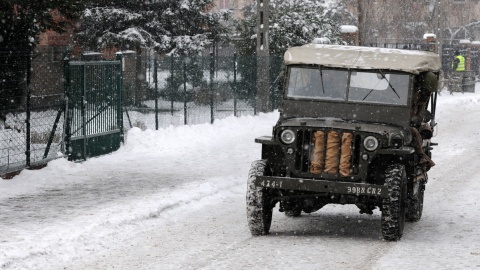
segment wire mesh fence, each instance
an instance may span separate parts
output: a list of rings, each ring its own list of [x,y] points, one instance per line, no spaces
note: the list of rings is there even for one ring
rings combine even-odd
[[[62,116],[64,99],[63,94],[63,67],[62,58],[64,51],[64,47],[53,48],[39,46],[33,51],[29,49],[21,50],[0,49],[0,173],[7,173],[27,167],[32,167],[49,161],[62,155],[61,150],[63,122]]]
[[[256,115],[257,89],[257,62],[265,60],[254,56],[212,56],[182,57],[160,56],[149,50],[143,48],[141,52],[123,52],[122,73],[122,104],[125,130],[135,126],[144,129],[158,129],[163,127],[207,123],[230,116]],[[0,175],[44,164],[53,159],[64,156],[65,120],[65,59],[68,51],[66,47],[56,46],[37,46],[34,50],[0,49]],[[281,57],[272,56],[269,60],[271,64],[270,75],[270,103],[272,111],[279,105]]]
[[[257,113],[256,107],[257,97],[257,61],[263,61],[254,55],[244,56],[233,55],[229,56],[217,56],[211,55],[192,57],[182,56],[167,56],[161,57],[154,54],[146,54],[147,64],[145,65],[147,86],[145,98],[140,104],[124,103],[126,110],[125,126],[145,128],[158,128],[170,126],[185,125],[204,123],[212,123],[216,120],[231,116],[253,115]],[[271,56],[270,82],[270,102],[272,110],[277,108],[280,101],[280,92],[281,82],[280,77],[282,57]]]

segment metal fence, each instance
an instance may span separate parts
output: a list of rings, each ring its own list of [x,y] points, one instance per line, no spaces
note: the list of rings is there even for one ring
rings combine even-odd
[[[29,49],[21,50],[10,50],[5,48],[0,50],[0,173],[4,174],[28,167],[33,167],[43,164],[61,155],[63,124],[63,106],[64,102],[63,89],[63,69],[62,58],[64,47],[55,48],[38,46],[33,52]]]
[[[66,112],[65,138],[66,154],[69,160],[85,160],[89,157],[94,157],[113,152],[119,148],[123,137],[121,98],[121,61],[70,61],[66,60],[65,67],[65,93],[67,97]]]
[[[201,57],[162,57],[149,50],[144,50],[139,58],[124,54],[125,63],[131,60],[132,65],[123,65],[122,102],[124,128],[138,127],[144,129],[158,129],[163,127],[207,123],[230,116],[256,115],[257,89],[256,62],[265,60],[254,56],[218,56],[208,55]],[[55,158],[65,157],[65,92],[64,61],[67,51],[67,47],[37,46],[34,50],[0,49],[0,175],[4,176],[22,169],[40,166]],[[269,60],[271,64],[270,75],[270,106],[272,110],[277,108],[280,101],[280,75],[282,57],[272,56]]]
[[[154,54],[146,54],[146,71],[147,91],[141,104],[124,103],[126,111],[126,125],[132,127],[149,128],[156,129],[173,125],[187,125],[203,123],[212,123],[216,120],[231,116],[253,115],[257,113],[256,107],[257,97],[257,61],[264,60],[253,55],[241,56],[234,54],[230,56],[217,56],[211,55],[192,57],[184,57],[160,56]],[[279,56],[271,56],[270,83],[269,90],[270,94],[270,109],[274,111],[279,105],[281,93],[279,76],[281,72],[281,65],[283,58]]]
[[[418,50],[426,50],[428,49],[428,45],[423,43],[412,43],[404,42],[402,43],[370,43],[366,44],[366,46],[371,47],[388,48],[399,49]]]

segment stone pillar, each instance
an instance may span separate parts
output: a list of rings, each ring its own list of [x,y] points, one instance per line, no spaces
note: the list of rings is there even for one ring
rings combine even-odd
[[[138,99],[136,96],[136,53],[133,51],[122,51],[122,75],[123,79],[122,84],[122,99],[123,105],[127,105],[132,106],[137,104],[135,104]]]
[[[343,41],[344,41],[349,45],[359,45],[359,32],[358,27],[351,25],[341,25],[340,28],[341,36]]]
[[[477,76],[480,75],[480,41],[472,41],[471,46],[471,66],[472,70]]]
[[[427,48],[425,48],[429,51],[433,52],[438,53],[438,49],[437,38],[435,34],[431,33],[426,33],[425,35],[424,33],[423,39],[425,43]]]

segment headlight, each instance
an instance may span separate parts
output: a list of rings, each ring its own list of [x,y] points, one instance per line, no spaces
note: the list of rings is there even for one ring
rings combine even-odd
[[[377,149],[379,145],[379,143],[376,137],[372,136],[368,136],[364,139],[363,144],[366,150],[371,151],[373,151]]]
[[[281,141],[285,144],[290,144],[294,142],[295,140],[295,133],[291,130],[288,129],[283,131],[282,132],[280,136]]]
[[[399,148],[403,146],[403,137],[399,134],[394,134],[391,138],[391,146],[395,148]]]

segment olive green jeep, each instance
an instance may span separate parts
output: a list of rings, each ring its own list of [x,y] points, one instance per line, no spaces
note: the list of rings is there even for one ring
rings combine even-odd
[[[264,235],[269,233],[274,207],[279,203],[279,210],[289,216],[296,216],[317,211],[327,204],[354,204],[360,209],[360,213],[372,214],[377,206],[381,212],[381,230],[385,240],[399,240],[403,233],[405,221],[419,221],[422,215],[425,186],[428,179],[427,172],[434,164],[431,158],[431,139],[435,125],[435,113],[439,72],[441,67],[439,56],[432,52],[350,46],[310,44],[291,48],[284,54],[284,94],[278,121],[274,127],[272,136],[258,137],[255,142],[262,144],[262,159],[253,162],[249,174],[247,193],[247,214],[250,231],[254,235]]]

